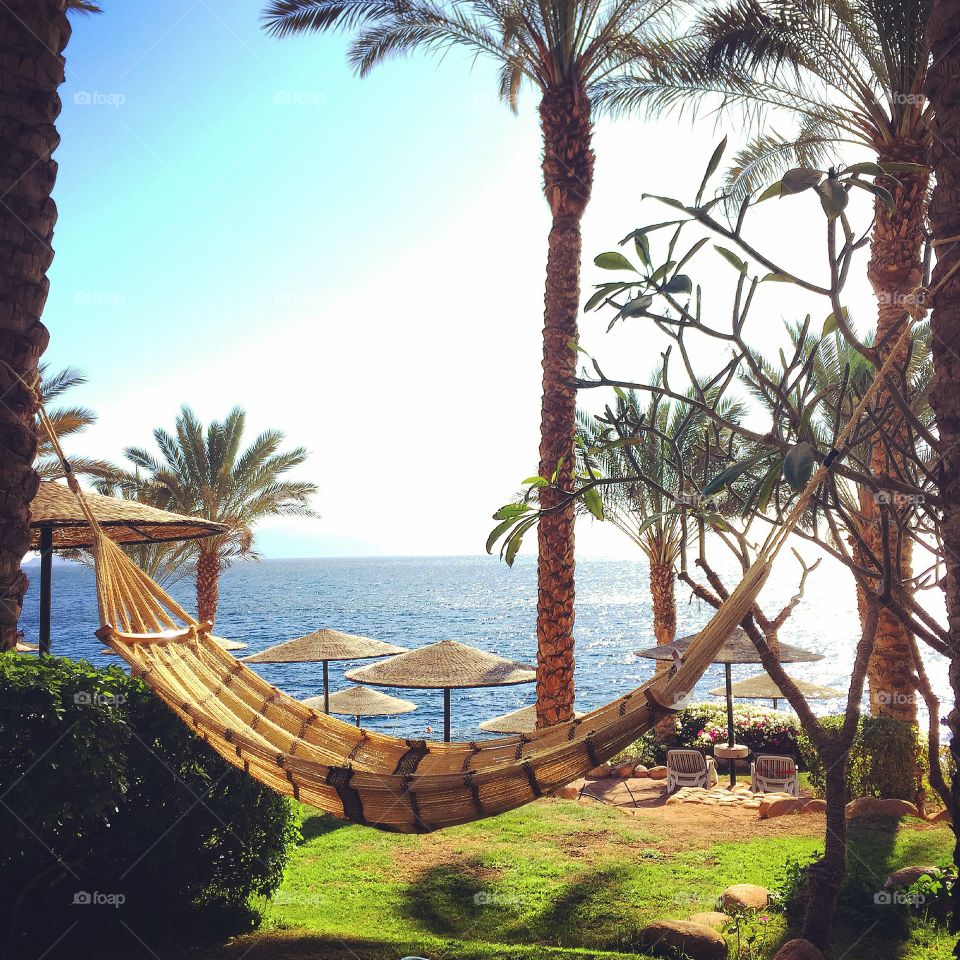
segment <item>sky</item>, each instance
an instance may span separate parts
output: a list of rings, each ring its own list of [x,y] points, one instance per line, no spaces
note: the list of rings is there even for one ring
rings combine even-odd
[[[517,117],[497,100],[495,67],[461,53],[391,62],[361,81],[348,69],[341,35],[273,40],[259,27],[260,0],[180,0],[136,5],[106,0],[104,15],[74,20],[59,129],[56,252],[44,321],[50,329],[49,366],[80,368],[90,380],[69,398],[98,412],[98,424],[71,442],[67,452],[120,460],[127,445],[148,445],[154,427],[170,428],[183,403],[209,422],[238,404],[247,410],[249,434],[275,427],[311,452],[299,475],[318,484],[317,520],[271,520],[258,531],[258,549],[270,557],[481,553],[495,512],[537,467],[543,280],[549,217],[541,192],[536,101],[528,91]],[[732,148],[748,134],[741,120],[672,117],[598,122],[596,184],[584,224],[584,289],[610,277],[591,263],[637,225],[664,218],[649,193],[692,198],[713,147],[728,133]],[[822,215],[807,202],[770,201],[756,227],[789,265],[823,281]],[[647,327],[619,327],[607,335],[608,315],[584,316],[580,343],[613,374],[640,380],[653,368],[664,345]],[[781,341],[783,320],[830,312],[785,284],[768,284],[757,303],[757,343],[771,350]],[[730,269],[707,245],[695,269],[722,315],[728,311]],[[578,525],[579,555],[634,554],[620,534],[594,522]],[[870,322],[866,282],[857,277],[849,293],[853,316]],[[603,405],[595,391],[583,402]]]

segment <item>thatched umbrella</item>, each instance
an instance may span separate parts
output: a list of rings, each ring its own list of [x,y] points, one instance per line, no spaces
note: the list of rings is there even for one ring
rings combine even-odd
[[[712,662],[723,664],[725,669],[725,689],[727,709],[728,748],[735,749],[731,664],[761,663],[760,657],[756,648],[744,630],[738,627],[730,635],[714,656]],[[669,643],[635,651],[637,656],[663,661],[675,661],[678,654],[681,658],[699,634],[692,634]],[[813,662],[823,659],[822,655],[783,643],[777,643],[780,663]],[[729,762],[730,782],[732,787],[736,782],[735,758],[731,755]]]
[[[457,689],[504,686],[533,682],[536,678],[535,670],[527,666],[469,646],[457,641],[447,640],[401,654],[379,663],[349,671],[345,675],[347,679],[355,682],[381,686],[428,689],[442,689],[444,693],[444,741],[450,741],[450,690]]]
[[[731,691],[734,698],[741,699],[772,699],[774,709],[778,709],[778,701],[786,697],[774,680],[768,674],[763,673],[732,684]],[[821,686],[791,677],[794,684],[807,700],[822,700],[839,698],[845,696],[845,692],[834,688]],[[725,688],[718,687],[709,691],[710,695],[720,697],[725,696],[726,692]]]
[[[245,663],[284,663],[321,662],[323,668],[324,712],[329,712],[326,706],[329,700],[329,662],[370,659],[404,653],[405,648],[388,643],[331,629],[319,629],[309,634],[274,645],[260,652],[244,658]]]
[[[335,692],[325,697],[317,696],[306,699],[302,703],[315,709],[323,709],[327,713],[355,716],[356,724],[360,728],[362,717],[375,716],[396,716],[414,711],[417,706],[413,702],[361,686],[353,686]]]
[[[536,704],[529,705],[479,723],[479,728],[485,731],[507,734],[535,732],[536,726]],[[584,715],[580,712],[575,712],[574,717],[580,717]]]
[[[91,529],[72,491],[66,485],[51,481],[41,481],[36,495],[31,504],[32,549],[40,551],[39,644],[41,653],[50,653],[52,569],[53,550],[81,549],[92,546]],[[158,509],[129,499],[109,497],[84,491],[84,496],[92,512],[109,537],[117,543],[129,545],[183,541],[207,537],[227,530],[223,524]]]

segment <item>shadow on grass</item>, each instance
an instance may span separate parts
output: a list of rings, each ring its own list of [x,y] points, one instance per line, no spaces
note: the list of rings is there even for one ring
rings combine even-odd
[[[301,832],[304,843],[329,835],[351,825],[347,822],[323,813],[317,813],[304,816],[301,822]]]

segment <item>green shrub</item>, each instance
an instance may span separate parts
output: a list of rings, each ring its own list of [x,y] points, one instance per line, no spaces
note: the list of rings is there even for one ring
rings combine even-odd
[[[913,772],[921,765],[922,753],[916,728],[893,718],[881,716],[864,716],[859,719],[858,729],[851,748],[847,776],[848,798],[871,797],[895,798],[914,801],[918,788]],[[800,743],[805,762],[810,772],[810,783],[821,796],[825,790],[825,773],[821,762],[809,740],[804,735]],[[821,718],[821,725],[829,731],[838,732],[843,723],[842,715]]]
[[[725,743],[727,739],[726,706],[713,704],[695,704],[674,714],[672,731],[663,737],[654,729],[636,741],[619,756],[626,760],[651,765],[665,763],[667,749],[680,748],[698,749],[710,755],[716,743]],[[735,704],[734,711],[735,742],[748,746],[753,753],[771,753],[791,756],[803,764],[799,741],[801,730],[798,718],[792,714]]]
[[[185,728],[147,688],[116,667],[101,671],[84,662],[3,654],[0,658],[0,792],[5,826],[0,839],[0,924],[17,932],[8,955],[15,955],[17,942],[29,943],[37,956],[68,929],[59,949],[78,954],[78,945],[130,929],[150,939],[196,921],[225,928],[250,925],[254,915],[250,898],[269,896],[280,884],[288,846],[297,836],[296,821],[288,801],[237,771]]]

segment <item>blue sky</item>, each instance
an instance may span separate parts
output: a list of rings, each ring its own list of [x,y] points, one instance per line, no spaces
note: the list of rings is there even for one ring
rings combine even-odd
[[[91,381],[72,398],[96,409],[102,420],[71,449],[117,459],[125,445],[147,443],[153,426],[170,426],[182,402],[208,420],[242,404],[253,430],[277,426],[312,453],[301,473],[319,483],[318,520],[268,523],[258,539],[265,555],[481,553],[492,513],[536,467],[543,275],[548,218],[540,187],[536,102],[528,95],[517,118],[497,101],[494,68],[461,53],[389,63],[361,81],[346,68],[344,37],[269,38],[259,27],[260,2],[183,0],[137,5],[107,0],[104,16],[77,19],[68,51],[56,198],[60,213],[45,321],[52,333],[48,362],[82,368]],[[641,221],[658,219],[658,212],[640,206],[641,192],[692,194],[723,125],[669,118],[599,123],[597,181],[585,226],[585,287],[599,279],[590,261]],[[583,323],[583,343],[625,373],[640,377],[654,365],[661,347],[642,330],[603,334],[607,319],[588,317]],[[631,551],[610,532],[586,527],[579,539],[584,552]],[[783,238],[802,262],[818,223],[800,219]],[[799,304],[780,302],[771,330]],[[776,226],[783,209],[765,215]]]

